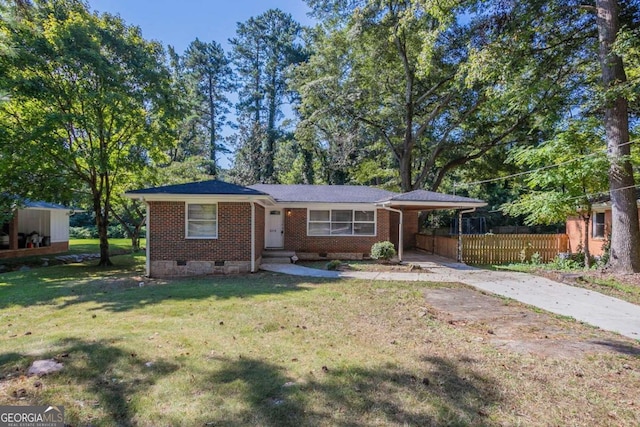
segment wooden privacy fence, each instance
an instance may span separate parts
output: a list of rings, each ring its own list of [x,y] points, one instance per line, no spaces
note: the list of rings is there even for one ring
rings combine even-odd
[[[468,264],[494,264],[515,263],[523,261],[530,261],[533,254],[539,254],[541,262],[551,262],[559,253],[568,252],[568,236],[564,234],[543,235],[539,234],[488,234],[486,235],[462,235],[463,249],[463,261]],[[420,249],[442,256],[453,259],[457,259],[457,249],[458,241],[457,237],[434,236],[425,234],[416,234],[416,246]]]

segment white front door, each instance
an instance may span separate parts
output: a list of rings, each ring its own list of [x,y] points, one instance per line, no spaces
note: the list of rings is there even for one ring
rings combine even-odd
[[[266,217],[266,248],[284,248],[284,227],[283,214],[282,210],[268,210]]]

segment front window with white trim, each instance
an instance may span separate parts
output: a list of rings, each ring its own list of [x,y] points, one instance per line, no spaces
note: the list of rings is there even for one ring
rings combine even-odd
[[[218,237],[218,227],[217,204],[201,204],[189,203],[187,204],[186,225],[186,237],[190,239],[214,239]]]
[[[375,224],[375,210],[332,209],[327,209],[323,210],[308,210],[308,236],[374,236],[376,228]]]

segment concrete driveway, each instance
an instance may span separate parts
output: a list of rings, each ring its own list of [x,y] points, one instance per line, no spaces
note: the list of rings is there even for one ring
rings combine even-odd
[[[426,272],[342,272],[319,270],[291,264],[262,264],[261,269],[269,271],[311,277],[346,278],[373,280],[450,282],[464,283],[477,289],[516,300],[556,314],[571,317],[579,321],[635,339],[640,341],[640,306],[592,291],[567,285],[534,275],[524,273],[484,270],[453,262],[445,258],[417,253],[409,253],[404,260],[421,266]]]

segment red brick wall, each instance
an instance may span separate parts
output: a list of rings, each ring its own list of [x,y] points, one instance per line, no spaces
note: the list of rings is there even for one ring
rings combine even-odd
[[[408,210],[403,212],[403,236],[404,248],[407,249],[416,248],[416,235],[419,230],[419,216],[420,212],[413,210]]]
[[[284,248],[291,251],[317,253],[369,253],[372,245],[377,242],[390,239],[389,224],[389,211],[381,209],[377,210],[377,236],[307,236],[307,208],[289,208],[285,210],[285,241]]]
[[[247,202],[218,202],[218,239],[185,239],[185,202],[150,202],[149,249],[150,261],[251,261],[251,205]]]
[[[399,214],[392,211],[388,211],[389,215],[389,241],[393,243],[397,251],[399,242]]]
[[[256,204],[256,217],[255,230],[256,234],[255,239],[255,261],[261,260],[262,252],[265,246],[265,208],[261,206]]]
[[[411,210],[403,211],[403,245],[404,249],[414,248],[416,245],[416,239],[415,237],[418,232],[418,221],[419,211]],[[399,239],[399,214],[391,211],[390,214],[390,240],[397,248]]]

